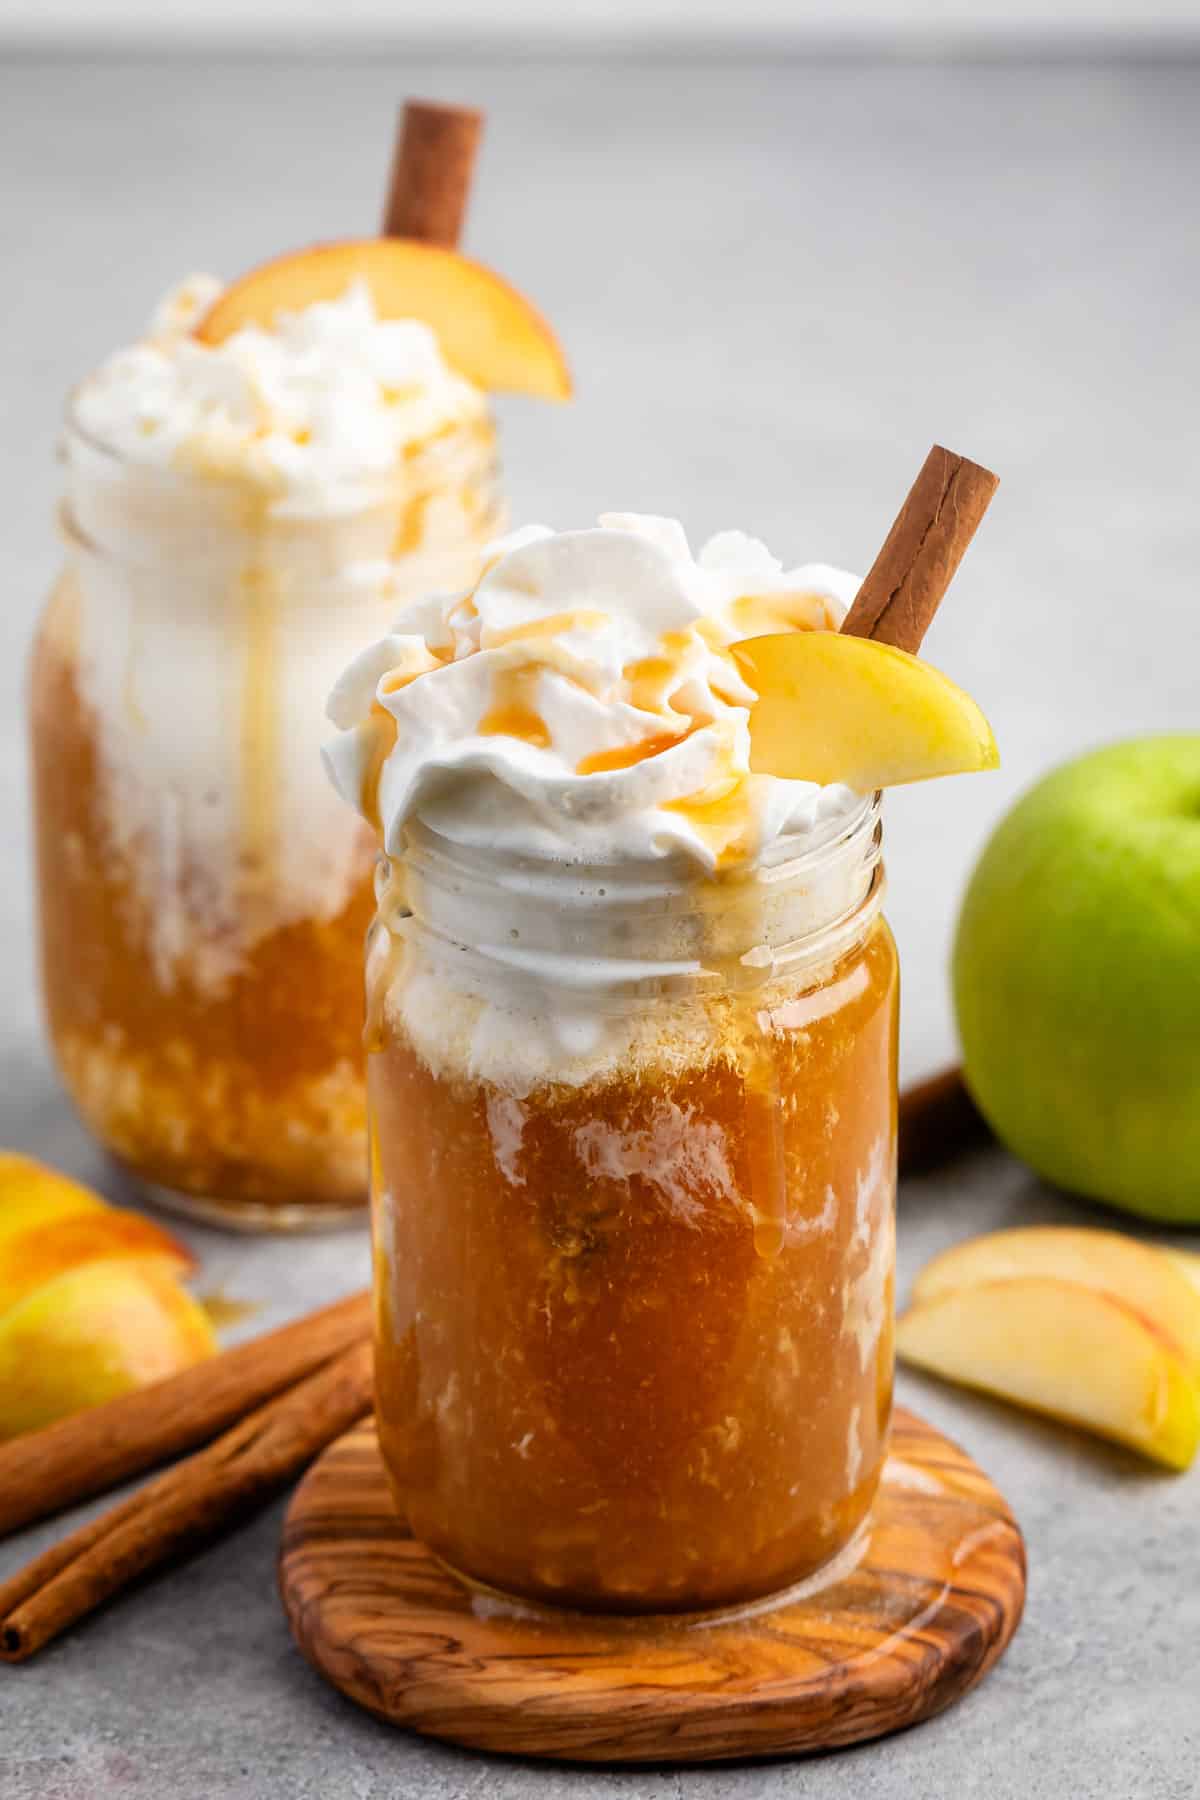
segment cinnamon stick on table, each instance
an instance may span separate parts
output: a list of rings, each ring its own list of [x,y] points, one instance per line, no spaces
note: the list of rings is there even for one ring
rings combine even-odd
[[[372,1392],[371,1345],[364,1339],[293,1388],[269,1401],[208,1447],[174,1467],[98,1519],[78,1529],[0,1586],[0,1660],[20,1662],[148,1571],[195,1546],[266,1501],[330,1443],[370,1411]]]
[[[966,1086],[961,1068],[953,1067],[902,1091],[899,1102],[899,1165],[902,1175],[933,1167],[988,1137],[989,1130],[986,1122],[976,1107]]]
[[[930,451],[872,567],[862,585],[840,629],[846,633],[875,639],[915,654],[999,483],[994,473],[936,444]]]
[[[0,1446],[0,1537],[130,1479],[209,1440],[275,1394],[291,1386],[370,1333],[370,1295],[364,1291],[153,1384],[81,1412]]]
[[[467,206],[475,158],[483,126],[483,114],[476,109],[409,100],[403,108],[382,225],[382,235],[411,238],[453,249],[458,244]]]

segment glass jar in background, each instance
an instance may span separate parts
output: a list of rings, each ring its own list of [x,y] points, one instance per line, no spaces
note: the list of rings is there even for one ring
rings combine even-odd
[[[878,797],[800,846],[782,841],[767,866],[711,879],[668,865],[597,869],[469,851],[411,823],[402,867],[386,875],[368,957],[369,1067],[377,1318],[376,1395],[381,1444],[395,1493],[415,1535],[467,1578],[512,1595],[579,1608],[634,1612],[712,1609],[761,1597],[809,1575],[846,1547],[867,1513],[881,1473],[892,1394],[897,975],[895,947],[883,917]]]
[[[88,1127],[164,1205],[221,1224],[282,1230],[324,1226],[355,1212],[366,1198],[361,955],[372,903],[373,838],[320,777],[325,695],[356,647],[386,631],[401,604],[433,591],[471,586],[478,575],[483,545],[503,526],[491,423],[477,419],[443,431],[412,452],[388,479],[310,517],[271,507],[263,492],[212,470],[135,463],[69,418],[65,439],[67,491],[61,514],[68,560],[37,635],[32,668],[32,757],[43,988],[51,1041],[64,1080]]]

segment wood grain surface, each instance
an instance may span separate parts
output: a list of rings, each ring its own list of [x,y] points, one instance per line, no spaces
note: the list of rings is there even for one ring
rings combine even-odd
[[[468,1588],[411,1537],[393,1508],[372,1425],[360,1426],[330,1447],[297,1489],[286,1518],[280,1562],[280,1587],[293,1634],[308,1660],[346,1695],[385,1719],[438,1738],[492,1751],[588,1762],[697,1762],[809,1752],[854,1743],[914,1724],[953,1703],[978,1682],[1006,1648],[1020,1619],[1025,1591],[1024,1542],[1004,1499],[966,1454],[914,1415],[898,1410],[884,1479],[859,1560],[809,1595],[787,1596],[732,1616],[682,1620],[605,1618],[512,1605]]]

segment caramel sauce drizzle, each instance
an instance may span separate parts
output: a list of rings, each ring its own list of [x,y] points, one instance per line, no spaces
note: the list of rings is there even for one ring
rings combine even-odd
[[[377,700],[372,703],[370,719],[374,732],[374,740],[362,781],[360,808],[372,829],[381,834],[383,829],[379,801],[379,789],[385,764],[396,744],[398,729],[396,718]]]
[[[832,623],[826,596],[812,591],[797,590],[789,592],[772,592],[740,596],[729,605],[728,613],[737,636],[765,635],[788,630],[807,630],[828,628]]]
[[[508,736],[542,749],[549,748],[552,740],[548,727],[536,708],[536,693],[542,665],[534,663],[502,670],[497,673],[493,693],[493,705],[480,721],[477,730],[480,736],[499,735]]]
[[[430,492],[414,496],[403,509],[392,542],[390,555],[394,558],[410,555],[419,549],[426,536],[427,515],[433,496]]]
[[[610,621],[605,613],[592,609],[579,609],[548,615],[503,628],[485,628],[481,634],[480,648],[485,650],[501,648],[514,643],[554,637],[570,631],[603,629]]]
[[[678,731],[666,732],[633,743],[591,753],[577,763],[575,772],[580,775],[615,771],[635,766],[686,740],[698,726],[693,725]]]

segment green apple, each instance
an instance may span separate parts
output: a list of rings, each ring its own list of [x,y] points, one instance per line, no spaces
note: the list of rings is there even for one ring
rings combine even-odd
[[[1064,765],[1028,792],[998,826],[973,873],[963,905],[953,956],[955,1002],[968,1086],[1000,1139],[1044,1177],[1076,1192],[1161,1221],[1200,1224],[1200,735],[1160,735],[1112,746]]]

